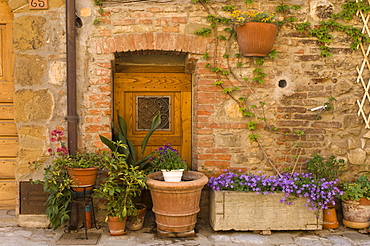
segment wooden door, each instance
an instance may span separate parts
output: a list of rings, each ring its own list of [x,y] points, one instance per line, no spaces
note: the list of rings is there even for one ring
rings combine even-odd
[[[125,73],[116,73],[114,79],[114,94],[115,120],[117,117],[117,113],[126,120],[128,127],[128,136],[133,142],[139,154],[141,151],[140,146],[142,140],[147,133],[150,127],[152,118],[160,111],[161,115],[162,123],[152,136],[147,147],[146,154],[147,154],[164,145],[170,143],[172,147],[179,150],[180,154],[187,162],[191,169],[191,75],[183,73],[175,73],[171,72],[167,73],[155,72],[146,73],[140,72],[129,72]]]
[[[14,166],[18,148],[18,140],[16,127],[14,122],[13,101],[14,88],[13,77],[13,64],[12,41],[12,21],[13,17],[11,13],[10,9],[6,3],[0,0],[0,209],[14,209],[15,207],[16,187]]]

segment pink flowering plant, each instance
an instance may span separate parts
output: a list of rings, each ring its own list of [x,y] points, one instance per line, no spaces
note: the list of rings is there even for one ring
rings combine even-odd
[[[63,135],[64,135],[63,131],[56,129],[50,133],[51,135],[50,140],[51,142],[60,144],[60,146],[57,146],[55,152],[56,153],[54,153],[52,148],[49,148],[48,151],[51,155],[61,156],[65,156],[68,155],[68,150],[66,146],[65,147],[65,143],[63,140]]]
[[[48,149],[49,154],[53,157],[52,164],[45,167],[44,170],[44,177],[43,181],[37,180],[33,183],[43,183],[44,191],[50,193],[45,204],[46,206],[46,213],[53,228],[56,229],[70,219],[69,212],[70,210],[69,205],[72,200],[72,196],[71,187],[74,183],[68,173],[68,168],[80,168],[99,167],[103,167],[109,159],[105,153],[101,155],[94,153],[83,152],[70,155],[63,139],[63,131],[59,130],[52,130],[50,140],[52,142],[53,148]]]
[[[51,148],[48,149],[49,154],[56,157],[53,161],[54,165],[72,168],[86,168],[97,167],[99,168],[105,166],[104,153],[103,155],[92,152],[77,152],[76,154],[72,155],[69,154],[69,151],[65,144],[63,140],[63,135],[64,135],[63,131],[55,129],[51,132],[51,136],[50,141],[56,145],[54,150]]]
[[[226,190],[233,191],[254,192],[264,195],[278,193],[285,193],[284,198],[279,202],[284,203],[289,205],[293,204],[293,199],[302,197],[306,199],[306,205],[309,210],[313,210],[317,212],[322,209],[327,209],[329,204],[335,204],[334,198],[342,194],[337,185],[338,180],[328,181],[323,178],[314,178],[311,173],[291,173],[293,174],[284,173],[280,175],[270,176],[263,175],[243,174],[231,171],[227,171],[227,172],[217,177],[210,177],[208,185],[216,191]]]

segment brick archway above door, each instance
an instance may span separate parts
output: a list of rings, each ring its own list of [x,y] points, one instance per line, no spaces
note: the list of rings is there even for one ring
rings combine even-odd
[[[168,33],[130,33],[126,34],[123,34],[112,37],[107,37],[96,40],[96,50],[97,54],[105,54],[115,52],[122,52],[140,50],[159,50],[176,51],[197,54],[202,54],[206,52],[208,46],[211,42],[212,38],[200,36],[184,34]]]

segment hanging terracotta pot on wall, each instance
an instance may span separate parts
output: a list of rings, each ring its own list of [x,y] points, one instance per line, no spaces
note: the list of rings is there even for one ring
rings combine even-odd
[[[241,25],[236,26],[237,39],[241,53],[245,56],[259,56],[263,57],[268,55],[272,50],[277,34],[278,29],[277,25],[269,23],[255,22],[248,22]]]

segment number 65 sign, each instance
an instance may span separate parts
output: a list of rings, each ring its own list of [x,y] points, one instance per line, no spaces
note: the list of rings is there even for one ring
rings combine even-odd
[[[48,0],[29,0],[29,8],[30,10],[35,9],[48,9]]]

